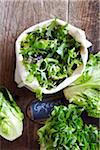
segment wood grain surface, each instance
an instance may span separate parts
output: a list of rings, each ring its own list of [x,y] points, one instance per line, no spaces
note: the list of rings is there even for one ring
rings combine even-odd
[[[26,114],[26,108],[28,103],[35,99],[35,98],[34,94],[25,88],[23,88],[19,89],[14,81],[15,61],[15,43],[16,39],[20,34],[22,32],[29,27],[37,23],[51,18],[58,17],[63,20],[67,21],[72,24],[86,31],[87,38],[93,43],[93,50],[95,51],[99,51],[99,7],[100,1],[98,0],[0,0],[0,86],[5,86],[11,91],[15,98],[17,103],[21,108],[25,115],[24,124],[24,128],[23,135],[18,139],[12,142],[9,142],[0,137],[0,150],[39,150],[39,145],[37,139],[38,139],[37,134],[37,130],[40,126],[40,124],[29,120]]]

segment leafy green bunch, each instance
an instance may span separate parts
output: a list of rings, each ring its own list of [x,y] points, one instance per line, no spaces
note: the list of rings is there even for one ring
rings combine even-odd
[[[100,118],[100,52],[98,52],[98,53],[94,55],[92,54],[89,55],[89,59],[85,70],[82,75],[67,88],[64,91],[65,97],[70,101],[68,102],[72,102],[82,107],[87,111],[88,115],[96,118]]]
[[[0,88],[0,135],[6,139],[10,141],[12,141],[16,139],[17,138],[22,135],[23,125],[23,120],[24,116],[22,112],[21,111],[21,110],[17,105],[15,101],[13,99],[10,93],[7,89],[3,88]]]
[[[97,129],[97,128],[92,125],[87,125],[83,123],[81,116],[81,112],[84,110],[73,104],[69,104],[68,107],[64,106],[55,106],[49,119],[48,118],[44,126],[39,129],[38,132],[40,144],[42,148],[41,149],[43,148],[43,150],[97,150],[99,147],[99,133]]]

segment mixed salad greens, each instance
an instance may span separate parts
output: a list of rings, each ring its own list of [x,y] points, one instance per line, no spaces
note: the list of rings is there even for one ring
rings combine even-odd
[[[38,81],[40,86],[41,87],[36,90],[35,90],[37,98],[42,99],[42,93],[41,88],[49,89],[54,88],[58,85],[66,78],[72,75],[73,71],[80,65],[82,64],[82,60],[80,54],[80,50],[81,44],[74,39],[68,32],[68,24],[64,25],[59,25],[55,18],[55,20],[50,23],[49,25],[44,25],[41,29],[40,27],[36,28],[33,32],[29,33],[25,36],[21,42],[21,48],[20,50],[23,57],[23,64],[29,74],[28,75],[26,81],[30,83],[33,82],[33,81],[35,77]]]
[[[50,118],[46,121],[45,125],[38,130],[39,140],[41,146],[41,150],[98,150],[99,146],[99,132],[97,129],[97,128],[90,124],[91,125],[87,125],[83,123],[81,116],[83,109],[82,109],[77,106],[73,104],[69,104],[68,107],[64,106],[55,106]]]
[[[98,52],[98,53],[94,55],[92,54],[89,55],[89,59],[85,70],[82,75],[67,88],[64,91],[64,93],[65,97],[70,101],[68,102],[72,102],[82,107],[87,111],[88,115],[96,118],[100,118],[100,52]]]
[[[12,141],[16,139],[17,138],[22,135],[23,125],[23,118],[24,118],[23,114],[20,109],[15,102],[12,97],[8,90],[4,88],[0,88],[0,135],[6,139],[10,141]]]

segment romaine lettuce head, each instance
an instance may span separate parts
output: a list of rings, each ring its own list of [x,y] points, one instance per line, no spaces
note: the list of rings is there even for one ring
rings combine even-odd
[[[8,90],[4,88],[0,88],[0,135],[4,138],[10,141],[12,141],[16,139],[17,138],[22,135],[23,126],[23,122],[22,121],[24,117],[23,114],[20,109],[15,102],[12,97]]]
[[[81,77],[79,78],[74,82],[69,87],[64,90],[64,94],[66,98],[67,99],[71,102],[73,102],[83,107],[84,107],[88,114],[88,115],[93,117],[98,118],[100,117],[100,53],[99,51],[96,55],[90,54],[88,63],[87,64],[86,68]]]

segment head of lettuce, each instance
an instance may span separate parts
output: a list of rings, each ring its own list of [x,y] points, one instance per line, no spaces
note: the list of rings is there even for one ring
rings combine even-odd
[[[98,53],[94,55],[92,54],[89,55],[89,59],[87,64],[86,67],[86,68],[81,77],[80,77],[69,86],[68,88],[64,89],[64,94],[67,100],[68,98],[69,102],[72,102],[82,107],[87,111],[89,117],[90,116],[96,118],[100,118],[100,52],[98,52]]]
[[[6,139],[10,141],[12,141],[16,139],[17,138],[22,135],[23,127],[23,114],[20,109],[15,102],[12,97],[8,90],[4,88],[0,88],[0,136],[1,136]]]

